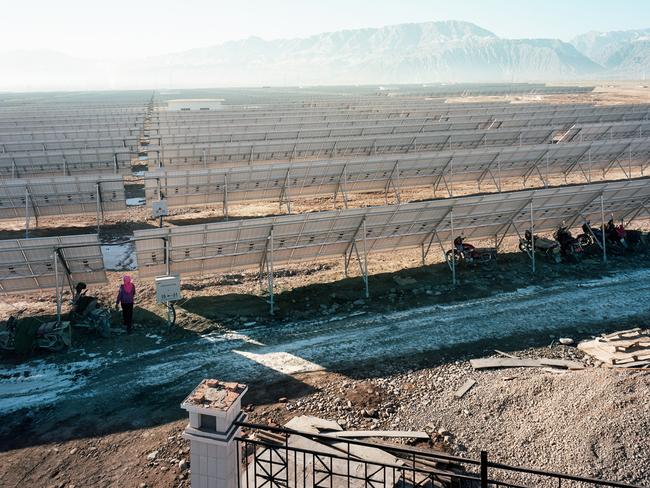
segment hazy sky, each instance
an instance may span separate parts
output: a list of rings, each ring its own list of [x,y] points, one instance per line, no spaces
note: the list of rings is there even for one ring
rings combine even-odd
[[[3,0],[1,8],[0,50],[39,49],[47,48],[80,57],[139,57],[213,45],[254,35],[267,39],[301,37],[325,31],[380,26],[400,23],[455,19],[473,22],[503,37],[555,37],[566,40],[590,30],[624,30],[650,27],[650,0],[330,0],[26,0]]]

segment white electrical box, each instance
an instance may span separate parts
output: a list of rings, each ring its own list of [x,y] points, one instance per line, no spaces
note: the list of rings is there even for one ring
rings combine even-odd
[[[153,202],[152,207],[152,213],[154,218],[164,217],[169,215],[167,202],[164,200],[161,200]]]
[[[180,300],[181,299],[180,276],[165,276],[155,278],[156,290],[157,303],[163,303]]]

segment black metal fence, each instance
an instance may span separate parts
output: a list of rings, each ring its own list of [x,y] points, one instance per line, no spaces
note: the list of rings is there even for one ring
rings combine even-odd
[[[243,422],[238,425],[256,436],[238,437],[238,488],[482,488],[495,487],[518,488],[570,487],[581,488],[612,487],[643,488],[639,486],[612,481],[607,481],[507,465],[489,461],[487,452],[482,452],[480,459],[470,459],[417,448],[359,441],[315,434],[308,434],[287,429]]]

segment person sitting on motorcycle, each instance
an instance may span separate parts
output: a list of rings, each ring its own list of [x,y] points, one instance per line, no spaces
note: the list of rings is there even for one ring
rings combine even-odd
[[[135,287],[131,280],[130,276],[126,275],[123,278],[123,283],[120,287],[116,300],[116,309],[120,304],[122,308],[123,323],[129,335],[132,331],[132,324],[134,300],[136,292]]]

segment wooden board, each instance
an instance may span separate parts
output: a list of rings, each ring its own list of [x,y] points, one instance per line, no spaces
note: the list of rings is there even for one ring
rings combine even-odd
[[[349,431],[331,432],[324,434],[329,437],[342,438],[363,438],[374,437],[397,438],[410,438],[428,440],[429,436],[426,432],[412,431],[390,431],[370,430],[368,431]]]
[[[454,394],[455,398],[459,399],[463,397],[476,383],[477,382],[473,379],[468,379]]]
[[[584,364],[579,362],[566,360],[554,359],[525,359],[503,358],[482,358],[470,360],[470,364],[475,370],[484,369],[509,368],[520,367],[541,367],[548,366],[566,369],[584,369]]]

